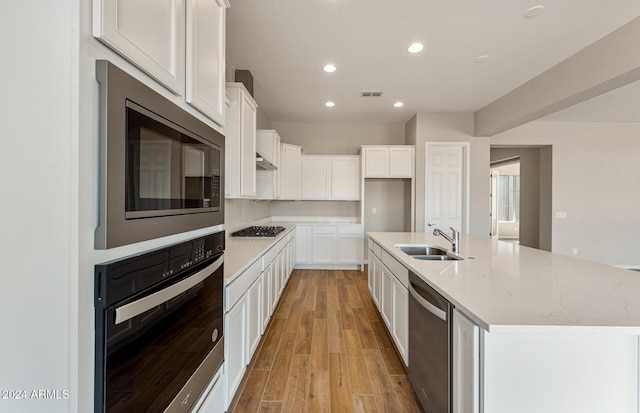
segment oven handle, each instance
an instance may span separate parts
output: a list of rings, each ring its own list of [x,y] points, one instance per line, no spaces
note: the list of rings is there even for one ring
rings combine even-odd
[[[214,262],[193,275],[162,290],[140,299],[115,309],[115,323],[116,325],[131,319],[163,303],[168,301],[195,286],[206,279],[221,267],[224,261],[224,254]]]

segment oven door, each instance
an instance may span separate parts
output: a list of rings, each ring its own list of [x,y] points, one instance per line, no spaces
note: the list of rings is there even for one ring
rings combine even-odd
[[[210,258],[175,281],[111,306],[96,314],[97,354],[103,359],[96,365],[96,412],[188,412],[223,361],[223,254]]]

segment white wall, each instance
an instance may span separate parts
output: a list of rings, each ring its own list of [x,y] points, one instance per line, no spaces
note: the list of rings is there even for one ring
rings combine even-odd
[[[552,184],[553,213],[552,224],[552,251],[571,256],[574,248],[578,249],[578,257],[604,263],[640,268],[640,255],[637,250],[640,245],[640,164],[638,157],[640,150],[640,124],[626,123],[550,123],[534,122],[497,135],[491,138],[491,144],[553,145],[552,167],[553,171]],[[567,219],[554,218],[557,211],[567,212]]]
[[[75,334],[75,302],[74,281],[78,275],[77,261],[78,157],[78,83],[77,78],[78,52],[77,48],[78,18],[77,1],[63,0],[57,2],[45,1],[11,2],[4,4],[0,19],[3,63],[0,67],[0,80],[3,96],[0,106],[3,148],[0,152],[0,220],[2,265],[0,269],[0,324],[2,331],[0,342],[0,390],[27,390],[27,400],[9,400],[0,398],[0,412],[69,412],[77,396],[74,374],[76,363],[73,343]],[[31,391],[40,389],[60,391],[60,399],[45,399],[31,398]],[[66,390],[70,393],[66,399],[61,392]]]
[[[470,142],[470,150],[469,215],[470,224],[465,232],[485,237],[489,236],[490,229],[489,208],[489,137],[473,137],[474,123],[474,113],[417,113],[415,120],[415,142],[413,131],[413,118],[409,123],[407,143],[416,145],[416,231],[424,231],[425,205],[425,152],[426,142]]]

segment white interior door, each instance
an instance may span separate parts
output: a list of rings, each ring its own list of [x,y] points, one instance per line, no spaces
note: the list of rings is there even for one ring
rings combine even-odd
[[[431,223],[437,227],[444,230],[452,227],[459,231],[463,230],[462,208],[463,204],[463,175],[464,171],[463,156],[463,147],[459,145],[427,144],[426,157],[425,225],[425,232],[430,230],[426,224]]]

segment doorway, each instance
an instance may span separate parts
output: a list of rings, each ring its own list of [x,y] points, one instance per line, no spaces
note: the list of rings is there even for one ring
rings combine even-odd
[[[514,158],[514,159],[492,163],[491,168],[491,237],[514,243],[519,243],[520,233],[520,158]]]

